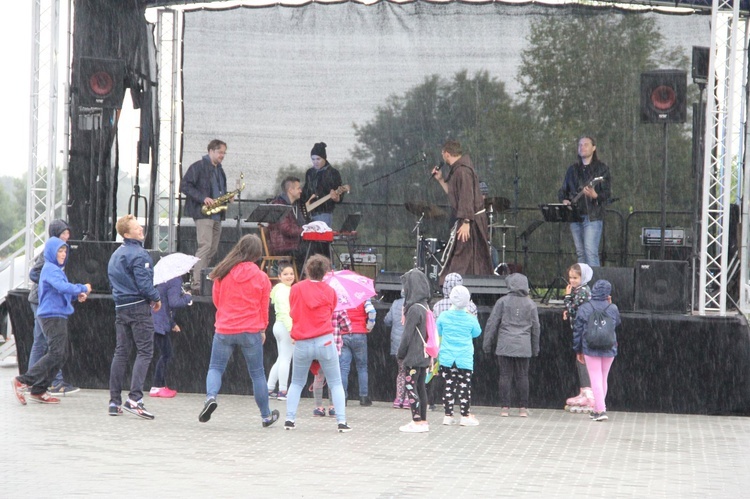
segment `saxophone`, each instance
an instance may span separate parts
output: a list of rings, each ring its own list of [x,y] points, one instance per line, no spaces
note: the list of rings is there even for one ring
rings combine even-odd
[[[209,206],[205,205],[202,206],[201,209],[202,214],[207,216],[219,213],[223,211],[227,210],[229,202],[244,189],[245,183],[243,182],[238,189],[227,193],[215,199],[215,203]]]

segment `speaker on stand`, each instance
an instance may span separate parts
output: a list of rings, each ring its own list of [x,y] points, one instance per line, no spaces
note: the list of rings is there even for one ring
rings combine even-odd
[[[78,105],[84,107],[108,109],[121,109],[124,96],[125,72],[125,62],[121,59],[108,59],[88,57],[81,57],[77,74],[78,100]]]

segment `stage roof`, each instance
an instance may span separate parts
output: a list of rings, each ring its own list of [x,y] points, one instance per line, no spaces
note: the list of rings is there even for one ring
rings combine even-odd
[[[620,1],[608,0],[590,1],[582,2],[578,0],[459,0],[463,3],[473,3],[482,4],[493,3],[516,4],[522,5],[529,4],[556,6],[565,6],[580,5],[595,8],[613,8],[625,10],[644,10],[657,11],[661,13],[680,15],[695,13],[709,13],[712,5],[712,0],[628,0]],[[187,9],[216,8],[220,9],[239,7],[261,7],[278,6],[299,7],[314,3],[327,4],[344,3],[348,1],[364,4],[374,4],[383,1],[394,3],[411,3],[416,0],[319,0],[315,1],[307,0],[288,0],[280,2],[275,0],[208,0],[200,2],[188,0],[140,0],[141,4],[146,7],[182,6]],[[744,14],[750,13],[750,0],[740,0],[740,11]],[[450,3],[458,0],[417,0],[432,3]],[[727,3],[732,6],[732,1]]]

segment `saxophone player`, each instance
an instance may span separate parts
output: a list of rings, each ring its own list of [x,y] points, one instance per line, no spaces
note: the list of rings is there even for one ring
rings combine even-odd
[[[226,211],[210,214],[205,214],[200,210],[205,206],[212,206],[216,204],[216,200],[227,193],[227,182],[225,173],[222,167],[222,162],[226,154],[227,144],[221,140],[215,139],[210,141],[207,148],[208,154],[190,166],[180,182],[180,192],[186,197],[185,206],[185,213],[194,219],[196,230],[197,246],[196,257],[201,258],[192,269],[191,283],[192,293],[197,296],[200,292],[201,270],[209,266],[211,260],[215,255],[218,249],[222,229],[221,222],[226,216]]]

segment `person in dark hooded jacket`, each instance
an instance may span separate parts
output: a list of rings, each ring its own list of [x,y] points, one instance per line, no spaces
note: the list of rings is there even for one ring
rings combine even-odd
[[[43,250],[38,256],[29,272],[30,288],[28,300],[35,317],[34,327],[33,342],[28,361],[28,369],[31,369],[48,350],[47,340],[42,328],[42,320],[36,315],[39,302],[38,293],[38,285],[42,268],[45,262]],[[48,390],[53,395],[66,395],[78,392],[80,389],[64,380],[62,370],[59,369]],[[50,222],[48,233],[50,237],[58,237],[66,243],[71,235],[70,226],[63,219],[57,219]]]
[[[425,351],[426,318],[429,307],[428,301],[431,295],[430,284],[425,274],[417,269],[412,269],[401,277],[402,285],[404,292],[404,329],[398,351],[397,358],[403,361],[406,371],[406,388],[412,412],[412,422],[400,427],[400,431],[411,433],[428,432],[429,428],[426,415],[427,405],[427,397],[425,381],[427,371],[431,362]]]
[[[91,284],[73,284],[68,281],[63,269],[67,256],[68,245],[60,238],[52,237],[46,242],[44,250],[45,263],[40,274],[39,289],[39,306],[36,313],[42,322],[42,326],[48,341],[48,352],[31,368],[25,374],[12,378],[11,383],[16,397],[21,404],[26,405],[25,391],[30,388],[29,398],[37,403],[54,404],[61,401],[47,393],[47,389],[55,374],[65,362],[69,353],[68,340],[68,318],[74,311],[72,300],[84,301],[91,290]]]
[[[616,305],[611,303],[611,283],[606,280],[598,280],[594,285],[591,291],[591,300],[579,307],[574,326],[573,348],[577,355],[579,362],[585,362],[588,371],[594,398],[594,411],[589,416],[596,421],[604,421],[608,419],[606,412],[606,402],[608,373],[618,352],[617,340],[609,350],[596,350],[589,347],[584,334],[591,316],[595,310],[604,310],[607,316],[614,320],[617,327],[621,322],[619,311]]]
[[[497,344],[494,352],[497,356],[500,374],[499,384],[501,408],[501,416],[505,417],[509,415],[512,381],[518,391],[519,399],[519,417],[528,417],[528,402],[529,390],[528,373],[530,357],[536,357],[539,353],[540,327],[537,306],[529,296],[529,288],[527,276],[518,273],[509,275],[505,280],[510,293],[498,299],[486,324],[483,345],[484,352],[488,354],[492,352],[492,347],[496,340]]]

